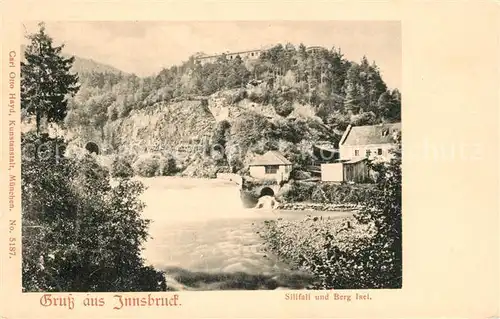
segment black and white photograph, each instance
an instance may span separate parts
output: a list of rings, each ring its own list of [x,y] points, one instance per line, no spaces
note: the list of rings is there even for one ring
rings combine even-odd
[[[366,289],[400,289],[404,286],[402,228],[402,40],[401,21],[24,21],[21,26],[20,71],[21,156],[22,292],[129,292],[255,290],[340,290],[364,289],[357,298],[371,299]],[[286,300],[308,298],[306,294],[284,293]]]

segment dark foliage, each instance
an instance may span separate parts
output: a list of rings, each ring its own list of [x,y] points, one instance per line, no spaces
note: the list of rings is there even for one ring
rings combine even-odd
[[[111,166],[111,170],[110,172],[112,177],[125,178],[132,177],[134,174],[134,172],[130,162],[124,157],[116,157],[113,161]]]
[[[40,24],[39,32],[28,36],[31,43],[27,46],[24,55],[26,60],[21,62],[21,108],[29,115],[34,115],[37,127],[37,132],[40,132],[41,121],[45,118],[49,122],[62,122],[66,116],[68,102],[67,97],[75,94],[79,90],[78,79],[78,75],[69,73],[75,58],[64,58],[61,54],[62,46],[54,47],[52,39],[46,34],[44,25]]]
[[[140,215],[143,205],[137,197],[143,192],[143,184],[124,178],[120,178],[116,187],[110,187],[108,171],[100,166],[91,155],[87,154],[83,158],[73,159],[55,156],[60,145],[66,143],[61,140],[27,134],[22,136],[22,144],[26,150],[40,149],[40,145],[45,145],[43,154],[33,155],[33,151],[26,151],[22,164],[22,186],[23,250],[22,284],[24,291],[72,291],[76,292],[107,291],[153,291],[166,289],[166,283],[162,273],[145,266],[141,254],[141,247],[148,237],[147,232],[149,221],[142,219]]]
[[[266,244],[266,248],[297,267],[308,271],[316,277],[315,289],[353,289],[402,288],[401,181],[401,149],[399,137],[390,164],[373,164],[372,168],[378,172],[377,186],[362,200],[364,207],[354,218],[342,220],[334,220],[318,218],[309,218],[297,221],[275,220],[266,222],[260,233]],[[291,192],[294,197],[301,196],[297,187]],[[327,188],[324,201],[329,201]],[[305,192],[309,192],[309,188],[301,188]]]
[[[241,58],[229,59],[222,55],[215,63],[200,64],[192,57],[182,65],[164,69],[157,76],[141,78],[131,75],[92,72],[80,74],[81,90],[71,103],[71,111],[66,121],[69,126],[87,125],[91,124],[98,128],[108,121],[113,121],[120,117],[128,116],[133,109],[140,109],[158,102],[175,100],[181,97],[207,95],[226,89],[239,89],[229,100],[229,104],[234,104],[246,98],[255,103],[272,104],[279,115],[286,116],[293,110],[293,103],[310,104],[316,107],[317,114],[326,124],[337,125],[336,120],[330,116],[337,111],[348,117],[348,123],[351,116],[362,116],[355,121],[367,122],[396,121],[400,120],[400,109],[401,97],[399,91],[387,89],[376,64],[369,64],[365,56],[359,64],[346,60],[338,49],[334,48],[313,54],[305,52],[303,44],[296,47],[290,44],[284,46],[279,44],[262,54],[259,60],[246,63]],[[260,83],[265,87],[259,92],[245,89],[249,83]],[[84,114],[92,114],[92,118],[86,120]],[[368,121],[364,112],[371,112]]]

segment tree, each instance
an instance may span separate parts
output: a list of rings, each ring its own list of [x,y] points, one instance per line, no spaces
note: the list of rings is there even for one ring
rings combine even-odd
[[[270,132],[272,132],[271,124],[266,117],[260,114],[253,112],[245,112],[240,115],[233,123],[231,126],[231,136],[234,140],[236,144],[238,144],[242,151],[246,151],[252,146],[258,143],[259,141],[267,139]]]
[[[32,42],[26,47],[25,56],[26,61],[21,63],[21,108],[26,111],[28,115],[35,115],[36,121],[37,134],[40,134],[40,125],[43,118],[50,122],[60,123],[64,120],[67,110],[67,97],[75,94],[79,90],[78,79],[78,75],[69,73],[74,61],[74,57],[66,58],[61,55],[61,51],[64,45],[58,46],[53,46],[53,40],[45,31],[44,23],[40,23],[38,32],[27,37]]]
[[[400,121],[401,119],[401,94],[398,89],[394,89],[391,93],[392,102],[391,107],[387,113],[387,117],[394,121]]]
[[[362,107],[363,95],[360,89],[359,78],[359,65],[353,63],[347,72],[347,76],[344,84],[345,98],[345,106],[346,110],[356,114],[360,109]]]
[[[363,75],[362,84],[366,93],[365,100],[365,110],[371,111],[376,110],[379,96],[384,93],[388,89],[384,81],[383,81],[379,72],[378,66],[373,61],[372,65],[367,65],[367,60],[368,59],[364,58],[362,66],[362,73]]]
[[[384,120],[391,121],[400,121],[401,117],[401,95],[397,89],[395,89],[392,91],[388,90],[380,95],[377,104],[378,112]]]
[[[373,223],[377,231],[370,250],[378,253],[373,262],[376,266],[376,272],[372,275],[377,277],[379,282],[387,287],[396,288],[400,288],[402,284],[402,172],[401,168],[402,162],[401,133],[395,137],[395,144],[393,149],[391,150],[392,156],[389,163],[371,163],[370,166],[376,173],[376,190],[366,200],[363,208],[355,217],[361,222]]]
[[[297,53],[298,51],[299,58],[304,59],[307,57],[307,50],[306,46],[302,43],[300,43],[298,47]]]
[[[218,122],[215,129],[213,137],[213,144],[221,146],[223,149],[226,145],[227,141],[228,141],[231,127],[231,125],[227,120],[223,120],[219,122]]]
[[[23,156],[21,186],[22,194],[23,244],[22,283],[24,291],[36,292],[43,291],[105,292],[114,291],[151,291],[166,290],[165,278],[162,273],[150,267],[146,267],[141,256],[141,247],[147,238],[149,221],[141,218],[141,212],[144,206],[139,197],[144,188],[141,183],[117,176],[118,184],[111,188],[108,171],[100,166],[90,154],[80,158],[63,158],[60,148],[66,144],[64,140],[48,138],[43,133],[40,138],[31,133],[22,136],[22,146],[34,146],[31,150],[44,149],[44,153],[37,156],[28,152]]]
[[[376,124],[376,117],[375,113],[371,112],[363,112],[363,113],[356,115],[351,116],[351,124],[355,126],[373,125]]]

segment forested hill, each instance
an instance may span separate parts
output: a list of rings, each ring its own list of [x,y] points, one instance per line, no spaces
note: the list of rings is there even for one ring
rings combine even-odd
[[[92,72],[101,73],[124,74],[126,73],[112,66],[98,62],[92,59],[85,58],[77,56],[74,56],[75,58],[71,71],[75,73],[94,73]],[[24,54],[26,46],[22,44],[21,49],[21,60],[24,60]],[[69,54],[63,54],[64,57],[69,57]]]
[[[278,149],[291,159],[304,158],[312,143],[323,141],[337,144],[343,131],[348,124],[363,125],[400,121],[401,95],[397,89],[390,90],[385,83],[376,64],[365,57],[360,61],[348,61],[338,48],[324,49],[310,54],[304,45],[280,44],[263,53],[258,60],[244,61],[238,57],[232,60],[222,56],[215,62],[202,65],[192,57],[180,65],[161,70],[156,76],[141,78],[134,75],[112,72],[79,72],[81,87],[78,93],[70,102],[65,125],[81,139],[97,138],[95,134],[81,133],[91,131],[98,132],[102,143],[107,144],[112,154],[132,142],[144,145],[146,140],[150,145],[171,146],[181,139],[198,139],[202,136],[210,136],[212,141],[226,146],[237,145],[242,152],[236,162],[247,163],[252,156],[270,149]],[[233,159],[222,156],[217,165],[227,165]],[[153,151],[146,146],[142,151]]]
[[[101,63],[97,62],[92,59],[88,59],[80,57],[75,57],[75,60],[72,69],[73,72],[78,73],[87,73],[96,72],[101,73],[124,74],[126,73],[114,67]]]

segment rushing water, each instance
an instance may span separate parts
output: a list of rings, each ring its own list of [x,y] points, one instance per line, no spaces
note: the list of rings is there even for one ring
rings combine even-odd
[[[151,220],[150,234],[152,238],[145,245],[144,257],[148,263],[160,269],[166,270],[171,286],[177,289],[273,289],[278,287],[303,288],[309,284],[312,279],[306,274],[291,270],[289,266],[262,250],[262,242],[255,230],[257,225],[267,219],[284,218],[302,218],[307,214],[303,212],[289,212],[243,208],[238,186],[234,183],[217,180],[192,179],[169,177],[160,177],[140,180],[148,187],[142,198],[147,205],[144,211],[144,217]],[[331,216],[345,217],[350,213],[337,213]],[[329,213],[315,213],[324,215]]]

